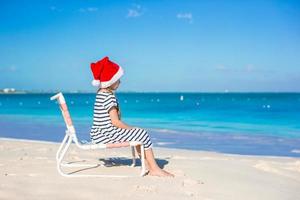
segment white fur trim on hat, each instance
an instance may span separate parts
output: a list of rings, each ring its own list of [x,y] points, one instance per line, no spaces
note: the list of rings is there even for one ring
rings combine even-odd
[[[100,81],[98,80],[93,80],[92,83],[93,86],[98,87],[101,85]]]
[[[124,72],[122,68],[120,66],[119,69],[115,75],[113,76],[111,80],[105,82],[101,82],[101,88],[106,88],[112,85],[113,84],[123,76]]]

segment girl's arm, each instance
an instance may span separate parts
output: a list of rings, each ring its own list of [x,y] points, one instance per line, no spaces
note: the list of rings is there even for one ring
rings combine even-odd
[[[117,111],[116,107],[112,107],[109,111],[109,114],[113,125],[120,128],[129,129],[131,129],[134,128],[124,123],[119,119],[118,110]]]

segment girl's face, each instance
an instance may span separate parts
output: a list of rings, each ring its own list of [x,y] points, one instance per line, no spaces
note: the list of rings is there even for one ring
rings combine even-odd
[[[115,83],[111,85],[111,87],[113,90],[117,90],[117,89],[119,86],[121,82],[120,79],[119,80],[115,82]]]

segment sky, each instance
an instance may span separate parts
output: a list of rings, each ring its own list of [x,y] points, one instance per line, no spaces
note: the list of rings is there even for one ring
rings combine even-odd
[[[0,0],[0,88],[15,88],[19,90],[49,91],[53,90],[70,91],[96,91],[91,84],[93,78],[90,68],[90,63],[95,62],[106,56],[121,66],[125,72],[121,80],[120,91],[193,92],[300,92],[300,1],[283,0],[279,1],[243,0],[156,0],[150,1],[76,0],[72,1],[36,0]]]

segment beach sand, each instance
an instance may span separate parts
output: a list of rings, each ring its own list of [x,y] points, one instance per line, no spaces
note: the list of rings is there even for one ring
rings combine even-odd
[[[192,199],[215,200],[250,199],[290,200],[300,199],[300,158],[233,155],[210,152],[158,148],[154,149],[159,164],[169,171],[175,174],[175,178],[162,178],[149,176],[129,178],[71,178],[61,176],[56,169],[55,153],[59,145],[55,143],[0,139],[0,199],[52,199],[122,199],[127,200],[144,199]],[[83,151],[72,147],[66,158],[67,161],[78,161],[86,163],[107,163],[108,165],[90,169],[82,168],[77,168],[72,172],[79,170],[78,174],[90,173],[97,174],[111,174],[138,175],[140,169],[138,166],[134,168],[126,166],[130,163],[130,152],[129,148]]]

